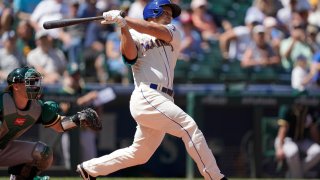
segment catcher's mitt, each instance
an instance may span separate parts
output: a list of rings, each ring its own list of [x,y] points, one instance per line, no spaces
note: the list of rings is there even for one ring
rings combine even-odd
[[[97,131],[102,129],[102,126],[101,121],[96,112],[96,111],[90,108],[88,108],[83,110],[79,112],[78,113],[78,117],[80,125],[80,127],[87,127],[93,130]]]

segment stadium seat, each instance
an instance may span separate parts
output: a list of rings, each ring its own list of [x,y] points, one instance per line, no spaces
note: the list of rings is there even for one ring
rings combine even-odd
[[[256,71],[254,70],[250,72],[250,76],[249,81],[252,83],[275,83],[277,80],[277,76],[276,72],[273,68],[269,68],[265,67]]]
[[[196,83],[212,83],[217,82],[217,76],[215,72],[213,70],[211,66],[208,66],[204,64],[198,63],[200,64],[195,64],[191,65],[191,66],[190,70],[188,74],[188,78],[189,82]]]
[[[176,64],[174,75],[175,75],[174,82],[177,83],[186,83],[188,79],[187,79],[190,66],[190,62],[189,62],[182,60],[178,60]]]
[[[245,70],[240,66],[240,62],[236,60],[232,60],[228,62],[225,62],[222,64],[219,76],[219,80],[226,83],[231,82],[246,82],[247,80],[247,74]]]

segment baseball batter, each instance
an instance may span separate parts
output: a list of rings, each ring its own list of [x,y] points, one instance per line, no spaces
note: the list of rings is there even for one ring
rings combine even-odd
[[[8,167],[8,171],[11,175],[9,180],[48,180],[49,176],[42,177],[38,176],[42,171],[48,169],[51,165],[53,158],[52,150],[44,142],[34,142],[15,140],[18,138],[34,125],[38,123],[51,128],[58,132],[63,132],[79,126],[84,127],[90,127],[95,130],[101,130],[101,123],[95,111],[91,109],[86,109],[72,116],[62,116],[58,114],[59,107],[57,103],[52,101],[43,101],[38,99],[40,96],[42,75],[34,69],[27,67],[14,69],[7,77],[8,86],[7,91],[0,95],[0,166]]]
[[[144,20],[127,17],[123,18],[118,10],[113,10],[103,13],[105,19],[102,23],[106,24],[115,23],[121,27],[121,50],[125,62],[132,66],[135,88],[131,96],[130,105],[130,110],[133,117],[137,123],[133,144],[129,147],[117,150],[110,154],[81,163],[77,169],[83,179],[88,180],[96,179],[95,177],[102,175],[107,175],[124,168],[146,163],[157,149],[162,141],[166,133],[182,138],[187,151],[196,163],[200,172],[206,180],[218,180],[227,178],[220,171],[202,133],[193,119],[174,103],[173,95],[174,95],[173,89],[174,69],[179,54],[180,40],[180,34],[175,26],[170,24],[172,19],[180,15],[181,11],[179,6],[170,2],[169,0],[152,0],[146,6],[143,12]]]

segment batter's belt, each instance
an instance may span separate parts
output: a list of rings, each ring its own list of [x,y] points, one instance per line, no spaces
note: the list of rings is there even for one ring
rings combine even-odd
[[[155,89],[156,90],[164,93],[167,94],[172,97],[174,96],[174,92],[173,90],[162,86],[158,84],[152,83],[141,83],[147,85],[152,89]]]

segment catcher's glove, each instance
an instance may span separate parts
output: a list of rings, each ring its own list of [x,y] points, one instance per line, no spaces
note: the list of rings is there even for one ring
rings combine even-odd
[[[77,113],[78,118],[80,127],[87,127],[93,130],[97,131],[102,129],[102,126],[101,121],[96,112],[96,111],[90,108],[87,108]]]

